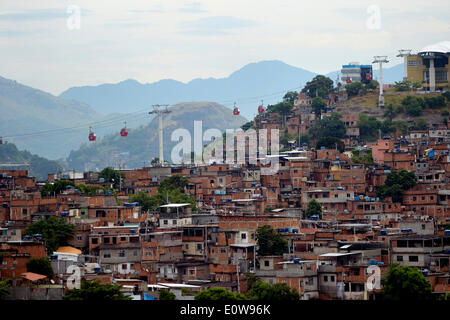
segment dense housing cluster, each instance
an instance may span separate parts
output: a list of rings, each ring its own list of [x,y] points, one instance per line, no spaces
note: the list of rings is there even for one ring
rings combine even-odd
[[[73,265],[79,267],[81,279],[120,284],[123,291],[138,297],[158,297],[158,290],[165,289],[173,291],[179,299],[192,299],[195,293],[207,288],[220,287],[237,292],[246,293],[249,274],[271,284],[285,283],[299,292],[301,299],[369,299],[383,288],[367,285],[375,266],[382,277],[393,263],[419,268],[429,282],[435,295],[450,292],[450,219],[448,178],[450,174],[449,124],[432,124],[427,130],[412,130],[406,136],[381,137],[373,143],[360,143],[359,115],[345,114],[340,120],[345,124],[344,149],[336,145],[311,147],[297,138],[307,134],[317,121],[332,116],[334,102],[347,97],[330,95],[322,113],[313,112],[311,98],[300,92],[291,110],[285,114],[266,112],[257,116],[251,126],[257,129],[279,129],[282,135],[297,136],[285,141],[280,153],[270,155],[279,159],[279,169],[274,175],[261,175],[261,163],[240,165],[223,163],[156,166],[116,171],[116,179],[99,177],[99,173],[88,172],[82,173],[73,172],[50,174],[47,181],[38,181],[23,170],[0,170],[0,229],[1,279],[13,279],[14,298],[60,299],[73,279]],[[65,242],[47,243],[48,234],[33,233],[29,226],[53,218],[74,226],[74,234]],[[264,249],[257,236],[264,225],[287,241],[286,248]],[[27,271],[27,264],[31,258],[48,258],[54,271],[52,276]],[[174,195],[162,182],[178,176],[186,178]],[[176,198],[187,201],[169,201]]]

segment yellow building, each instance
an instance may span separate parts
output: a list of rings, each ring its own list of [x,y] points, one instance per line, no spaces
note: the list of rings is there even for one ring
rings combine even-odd
[[[450,87],[450,80],[449,75],[450,67],[449,63],[450,49],[450,41],[445,41],[425,47],[415,55],[411,55],[407,57],[407,76],[410,81],[418,82],[423,86],[425,90],[434,91]]]

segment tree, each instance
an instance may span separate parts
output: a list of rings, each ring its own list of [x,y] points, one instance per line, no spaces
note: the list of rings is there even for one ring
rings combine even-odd
[[[346,85],[345,88],[349,98],[355,96],[357,96],[363,88],[364,87],[362,83],[358,81],[357,82],[353,82]]]
[[[396,82],[395,81],[394,87],[396,91],[411,91],[416,90],[421,87],[420,83],[407,80],[402,80],[404,81]]]
[[[72,224],[68,224],[62,219],[51,216],[47,218],[43,218],[31,224],[27,227],[25,232],[27,235],[42,234],[43,239],[44,239],[48,254],[51,254],[55,251],[61,246],[66,245],[69,239],[73,238],[75,232],[75,228]]]
[[[288,241],[281,236],[280,234],[275,232],[272,227],[268,225],[261,226],[263,227],[258,227],[256,233],[256,237],[257,243],[259,247],[257,253],[262,256],[273,255],[281,255],[284,253],[288,252]]]
[[[418,268],[407,266],[400,266],[394,263],[390,267],[389,271],[383,282],[383,299],[388,300],[398,300],[407,301],[416,300],[414,301],[431,299],[432,291],[430,282],[425,278]]]
[[[333,80],[327,77],[322,75],[318,75],[308,82],[302,90],[303,93],[312,98],[316,97],[320,97],[325,99],[328,95],[329,93],[333,91]]]
[[[160,290],[159,293],[159,300],[176,300],[176,295],[168,290]]]
[[[254,130],[254,123],[253,121],[249,121],[247,122],[241,126],[241,129],[245,131],[248,131],[246,130],[253,128]]]
[[[320,216],[319,217],[320,220],[322,217],[322,208],[319,202],[314,199],[308,203],[306,211],[306,217],[309,218],[314,215]]]
[[[370,90],[374,90],[377,89],[378,85],[379,85],[378,81],[374,80],[371,80],[371,81],[366,84],[365,83],[366,88]]]
[[[409,129],[412,130],[426,130],[428,127],[427,121],[423,118],[417,118],[414,122],[410,127]]]
[[[269,113],[278,113],[283,116],[289,114],[293,107],[293,105],[292,103],[283,101],[284,102],[280,102],[274,105],[268,105],[267,108],[266,112]]]
[[[392,120],[397,114],[397,110],[392,104],[388,104],[387,106],[386,104],[384,115],[383,113],[383,117],[388,118],[388,120],[392,121]]]
[[[292,105],[293,105],[298,96],[298,92],[294,91],[288,91],[283,97],[283,102],[286,102]]]
[[[171,176],[166,178],[162,180],[159,187],[157,188],[160,190],[173,190],[178,189],[184,193],[184,189],[188,184],[189,183],[187,178],[183,176],[179,175],[173,175]]]
[[[214,287],[209,289],[203,290],[196,294],[194,298],[195,300],[202,301],[210,300],[219,301],[242,300],[247,300],[245,296],[242,294],[233,292],[221,287]]]
[[[247,286],[247,291],[251,290],[253,287],[260,279],[259,277],[252,273],[247,272],[246,274],[245,272],[245,278]]]
[[[86,281],[82,280],[80,289],[74,289],[68,290],[63,299],[66,300],[98,301],[119,300],[131,300],[131,297],[126,296],[123,292],[120,291],[121,285],[105,284],[101,284],[100,280],[90,281]]]
[[[360,116],[359,120],[357,124],[360,130],[360,135],[361,139],[371,141],[376,139],[378,135],[378,131],[381,127],[381,122],[376,119],[375,117],[371,116],[369,117],[365,114],[360,114]]]
[[[124,175],[122,174],[110,167],[105,167],[99,174],[99,178],[103,178],[105,181],[106,182],[113,183],[113,187],[115,188],[116,187],[120,184],[120,179],[124,179]]]
[[[48,196],[54,194],[58,194],[67,189],[67,186],[71,186],[74,187],[75,185],[74,181],[68,180],[58,180],[52,184],[50,183],[46,183],[41,189],[41,196]]]
[[[261,281],[257,281],[249,291],[248,290],[247,297],[251,300],[279,301],[296,301],[300,299],[300,297],[296,289],[291,289],[287,284],[283,283],[277,283],[273,285],[266,282]]]
[[[408,190],[412,188],[417,185],[417,178],[414,172],[405,170],[400,170],[402,171],[393,171],[389,173],[386,179],[385,183],[387,186],[391,186],[397,184],[402,185],[400,186],[404,189],[402,190]]]
[[[31,272],[47,276],[49,279],[53,278],[54,273],[50,261],[46,258],[32,258],[27,262],[26,266],[27,268],[27,272]]]
[[[424,100],[423,98],[409,95],[403,99],[401,103],[404,108],[406,113],[409,115],[414,116],[418,116],[421,114],[424,107]]]
[[[408,190],[414,187],[417,183],[417,178],[414,173],[406,170],[398,171],[394,171],[389,173],[386,179],[385,184],[378,187],[377,192],[377,196],[382,199],[388,197],[392,197],[392,202],[402,202],[403,191]]]
[[[313,138],[317,139],[323,137],[331,137],[342,138],[345,136],[346,130],[345,124],[340,120],[341,115],[337,113],[334,113],[330,115],[316,121],[313,127],[310,128],[309,132]]]
[[[442,93],[442,96],[447,100],[445,101],[450,101],[450,91],[445,91],[447,92]]]
[[[5,279],[7,280],[0,281],[0,300],[2,300],[7,296],[9,295],[10,291],[11,284],[9,279]]]
[[[312,101],[312,103],[311,105],[314,112],[319,115],[324,111],[326,110],[327,104],[323,99],[319,97],[315,97]]]
[[[317,140],[316,145],[316,149],[321,149],[319,148],[324,147],[327,149],[333,149],[337,148],[339,152],[343,152],[345,149],[345,143],[341,140],[339,138],[331,137],[324,137]]]

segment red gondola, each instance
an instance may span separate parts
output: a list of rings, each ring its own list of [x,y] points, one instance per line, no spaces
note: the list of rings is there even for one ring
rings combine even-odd
[[[371,81],[372,79],[372,77],[370,73],[366,74],[366,79],[367,81]]]
[[[233,114],[234,115],[240,115],[240,111],[238,107],[236,107],[236,103],[234,103]]]
[[[126,122],[124,122],[125,126],[125,127],[121,129],[120,134],[122,137],[126,137],[128,134],[128,129],[126,127]]]
[[[350,78],[348,77],[346,81],[346,83],[351,83],[352,82]]]
[[[260,114],[264,113],[264,109],[263,102],[262,100],[261,105],[258,106],[258,113]]]
[[[96,141],[96,136],[95,132],[92,131],[90,126],[89,133],[89,141]]]

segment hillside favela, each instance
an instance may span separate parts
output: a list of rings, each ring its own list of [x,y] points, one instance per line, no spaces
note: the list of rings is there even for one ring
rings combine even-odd
[[[0,6],[0,39],[3,62],[0,81],[0,300],[95,300],[180,300],[194,309],[182,309],[179,314],[202,314],[193,304],[217,300],[252,304],[264,301],[257,314],[270,313],[267,304],[278,301],[327,300],[412,301],[448,301],[450,297],[450,65],[449,2],[414,3],[429,16],[424,24],[401,30],[416,17],[392,4],[355,2],[353,8],[341,8],[330,0],[328,9],[311,3],[310,28],[297,21],[306,9],[295,2],[229,6],[218,2],[122,2],[126,9],[81,1],[73,5],[62,5],[60,1],[42,1],[41,6],[7,1]],[[313,20],[323,15],[321,27]],[[347,20],[352,31],[340,25]]]

